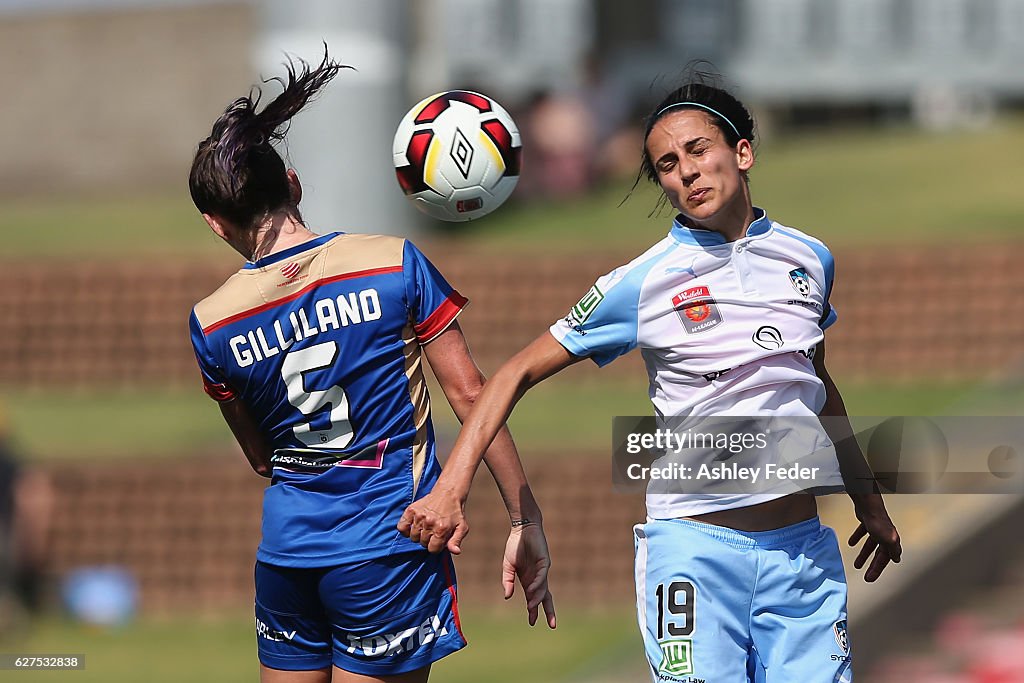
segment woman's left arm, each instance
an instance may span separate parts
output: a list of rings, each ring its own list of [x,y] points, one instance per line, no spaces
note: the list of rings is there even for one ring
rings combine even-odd
[[[855,508],[855,512],[860,523],[849,539],[849,545],[855,546],[866,537],[853,565],[860,570],[870,557],[871,561],[865,573],[865,581],[872,582],[878,578],[890,561],[899,563],[902,551],[899,534],[888,514],[872,473],[854,436],[842,396],[827,370],[825,363],[825,344],[824,339],[817,348],[813,360],[813,364],[816,374],[825,386],[826,399],[819,416],[823,418],[822,425],[835,447],[842,477]]]

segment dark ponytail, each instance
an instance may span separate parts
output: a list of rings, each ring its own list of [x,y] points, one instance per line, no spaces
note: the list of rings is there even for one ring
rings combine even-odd
[[[276,77],[262,82],[278,81],[283,87],[283,92],[260,111],[256,111],[262,95],[260,87],[254,87],[248,96],[235,100],[215,122],[210,135],[199,144],[190,170],[189,187],[194,204],[201,213],[214,215],[227,220],[242,228],[251,228],[262,222],[268,214],[290,205],[290,197],[285,164],[271,143],[284,139],[291,119],[343,68],[351,68],[331,61],[325,48],[324,59],[314,70],[302,59],[290,60],[286,64],[287,78]],[[301,220],[296,207],[292,206],[295,218]]]

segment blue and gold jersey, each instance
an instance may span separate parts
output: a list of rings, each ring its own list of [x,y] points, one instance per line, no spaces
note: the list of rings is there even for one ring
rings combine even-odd
[[[262,541],[256,557],[261,561],[282,566],[311,567],[358,561],[421,548],[398,533],[395,527],[406,506],[429,491],[439,475],[420,348],[443,331],[467,303],[410,241],[395,237],[333,233],[248,264],[194,308],[190,320],[191,336],[207,393],[217,401],[242,400],[267,435],[273,449],[273,478],[264,496]]]

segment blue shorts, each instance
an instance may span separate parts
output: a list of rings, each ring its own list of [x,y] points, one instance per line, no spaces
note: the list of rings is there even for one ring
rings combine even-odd
[[[782,528],[763,532],[745,532],[684,519],[656,520],[634,527],[638,619],[654,681],[736,683],[751,681],[762,683],[849,683],[852,679],[850,645],[847,632],[846,581],[835,533],[816,518]]]
[[[267,667],[282,670],[316,670],[335,666],[353,673],[374,676],[394,675],[416,670],[466,646],[459,622],[454,569],[449,553],[433,554],[422,551],[325,568],[290,568],[256,562],[255,575],[256,592],[255,615],[259,661]]]

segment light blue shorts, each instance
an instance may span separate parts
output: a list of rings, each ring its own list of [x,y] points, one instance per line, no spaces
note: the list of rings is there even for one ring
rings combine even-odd
[[[816,518],[766,532],[745,532],[683,519],[655,520],[634,527],[638,619],[654,681],[726,683],[849,683],[852,679],[850,643],[847,632],[846,581],[835,533]]]

